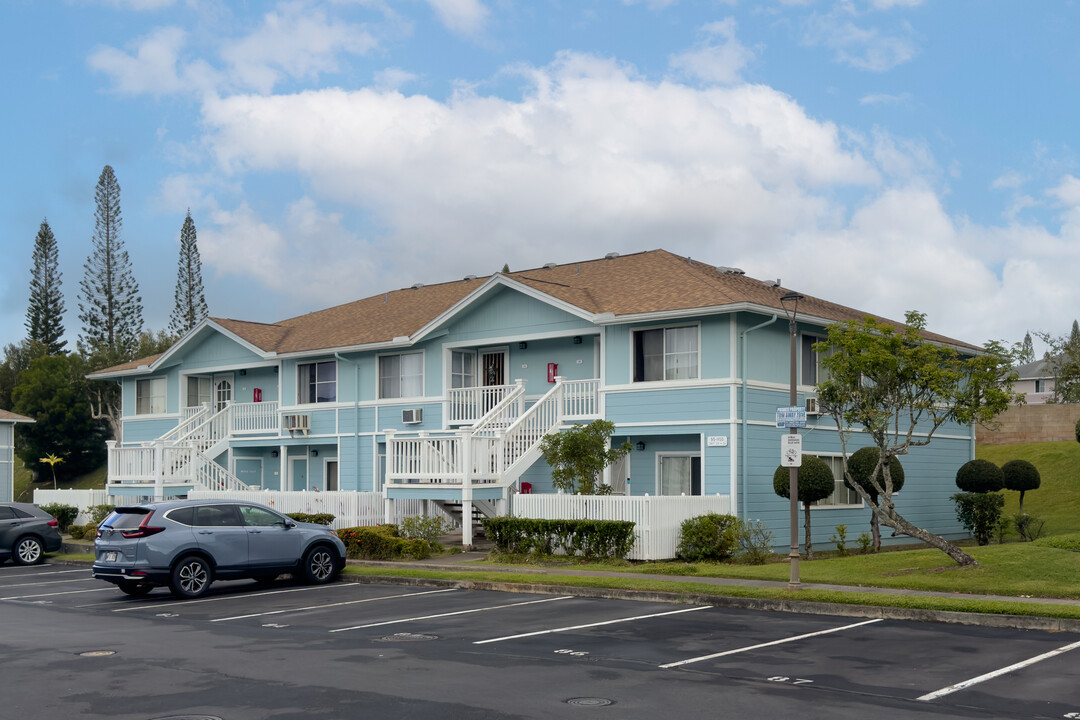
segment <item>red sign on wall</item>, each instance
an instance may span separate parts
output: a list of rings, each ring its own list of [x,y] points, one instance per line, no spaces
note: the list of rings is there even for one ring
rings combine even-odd
[[[555,379],[558,374],[558,363],[547,363],[547,381],[550,383],[554,383],[557,381]]]

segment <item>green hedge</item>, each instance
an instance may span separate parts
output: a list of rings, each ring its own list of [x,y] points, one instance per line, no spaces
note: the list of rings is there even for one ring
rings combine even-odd
[[[560,552],[570,555],[581,555],[587,558],[624,558],[634,546],[634,523],[629,521],[576,520],[550,520],[507,517],[486,518],[482,521],[487,537],[493,541],[498,551],[510,554],[530,554],[540,556],[550,555]]]
[[[40,509],[57,519],[60,532],[65,532],[74,521],[79,513],[79,509],[76,507],[59,503],[52,503],[39,506]]]
[[[298,513],[287,513],[287,516],[299,522],[311,523],[326,526],[330,525],[335,518],[335,515],[328,513],[315,513],[313,514],[296,512]]]
[[[347,557],[356,559],[379,560],[392,560],[407,557],[414,559],[424,559],[432,555],[432,546],[427,540],[402,538],[397,536],[397,527],[392,525],[346,528],[336,530],[337,534],[345,544],[347,549]]]

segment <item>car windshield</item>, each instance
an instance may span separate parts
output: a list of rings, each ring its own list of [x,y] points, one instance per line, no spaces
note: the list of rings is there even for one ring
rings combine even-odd
[[[143,508],[118,508],[104,521],[103,526],[120,530],[138,527],[150,510]]]

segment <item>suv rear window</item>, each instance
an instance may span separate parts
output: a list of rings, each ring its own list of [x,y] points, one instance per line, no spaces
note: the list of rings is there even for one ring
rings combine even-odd
[[[104,521],[103,526],[119,530],[137,528],[143,520],[150,510],[143,508],[118,508]]]

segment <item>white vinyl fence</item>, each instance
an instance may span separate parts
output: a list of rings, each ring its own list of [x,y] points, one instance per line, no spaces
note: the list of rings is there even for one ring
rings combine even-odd
[[[382,492],[330,491],[326,492],[306,491],[213,491],[193,490],[188,493],[188,499],[226,499],[259,503],[270,507],[282,513],[328,513],[336,516],[330,527],[334,529],[382,524],[385,520],[385,507]],[[395,516],[392,520],[395,524],[408,517],[435,514],[450,522],[449,517],[433,503],[418,499],[402,500],[393,501]]]
[[[115,505],[133,501],[130,497],[124,498],[111,495],[104,489],[35,489],[33,499],[34,504],[41,505],[57,503],[77,507],[80,511],[74,522],[79,525],[89,523],[91,519],[88,510],[91,506],[108,504]]]
[[[636,560],[660,560],[675,558],[679,540],[680,526],[684,520],[708,513],[726,514],[730,512],[730,496],[583,496],[563,494],[517,494],[512,497],[512,514],[517,517],[539,519],[580,519],[633,521],[635,525],[635,545],[627,557]]]

